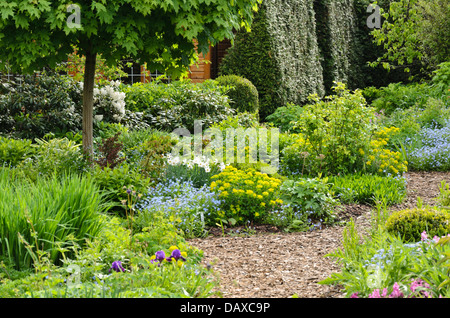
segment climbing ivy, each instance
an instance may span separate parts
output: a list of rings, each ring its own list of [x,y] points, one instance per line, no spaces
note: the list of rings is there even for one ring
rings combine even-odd
[[[241,31],[236,34],[234,46],[229,50],[220,67],[220,75],[238,75],[249,79],[258,89],[260,100],[260,119],[263,120],[277,109],[289,102],[294,103],[301,103],[305,101],[308,95],[316,93],[322,96],[324,92],[320,57],[315,32],[315,22],[314,12],[311,0],[264,0],[254,20],[251,32]]]
[[[366,10],[375,0],[264,0],[249,34],[244,30],[236,34],[234,46],[230,48],[220,67],[220,74],[225,75],[239,75],[248,79],[257,87],[260,98],[260,118],[263,120],[278,108],[288,103],[305,104],[308,95],[315,93],[321,96],[330,93],[334,82],[345,82],[350,89],[362,88],[368,86],[384,86],[391,81],[400,81],[405,78],[397,72],[389,72],[381,67],[371,68],[367,63],[377,59],[384,52],[373,41],[372,30],[367,25],[367,18],[371,15]],[[378,5],[384,9],[389,8],[390,0],[378,0]]]

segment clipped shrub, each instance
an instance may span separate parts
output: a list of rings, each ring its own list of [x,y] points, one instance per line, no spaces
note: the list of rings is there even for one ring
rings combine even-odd
[[[314,10],[312,1],[299,1],[292,5],[278,1],[268,1],[263,2],[252,23],[252,31],[248,32],[244,29],[237,32],[233,47],[229,49],[219,68],[219,75],[237,75],[248,79],[255,85],[259,94],[259,114],[262,121],[279,107],[285,106],[289,102],[299,104],[306,101],[308,95],[315,93],[323,95],[324,91],[320,51],[317,42]]]
[[[259,97],[258,92],[255,86],[248,79],[235,75],[228,75],[224,76],[220,76],[214,80],[220,85],[225,86],[231,87],[227,94],[231,101],[230,106],[239,112],[245,112],[254,113],[258,112],[259,106]]]
[[[19,140],[14,139],[6,138],[0,136],[0,166],[5,165],[15,166],[24,160],[29,156],[32,155],[35,149],[31,145],[31,140],[23,140],[19,139]]]
[[[403,240],[405,242],[413,242],[421,240],[421,234],[425,231],[430,237],[437,236],[444,236],[450,233],[450,217],[447,211],[429,207],[424,208],[420,208],[408,209],[395,212],[386,220],[386,227],[387,231],[395,235],[399,235]]]

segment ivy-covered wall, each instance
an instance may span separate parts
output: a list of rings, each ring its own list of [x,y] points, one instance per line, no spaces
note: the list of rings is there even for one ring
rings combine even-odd
[[[260,118],[263,119],[279,107],[287,103],[304,104],[310,94],[316,93],[320,96],[329,94],[334,81],[345,82],[351,90],[368,86],[382,86],[397,76],[382,69],[371,69],[366,63],[375,60],[381,50],[373,42],[366,22],[369,15],[366,8],[374,0],[264,0],[260,10],[256,15],[251,32],[241,31],[237,33],[234,46],[230,48],[219,69],[222,75],[234,74],[247,78],[257,87],[260,97]],[[378,3],[385,9],[388,5],[390,0],[379,0]]]
[[[258,89],[260,101],[260,118],[263,119],[288,102],[297,103],[303,103],[309,95],[313,93],[323,94],[324,90],[319,50],[315,30],[315,17],[313,5],[311,0],[265,0],[255,18],[252,28],[252,32],[241,31],[237,33],[234,45],[222,61],[220,68],[220,75],[227,75],[233,74],[242,76],[250,80]]]

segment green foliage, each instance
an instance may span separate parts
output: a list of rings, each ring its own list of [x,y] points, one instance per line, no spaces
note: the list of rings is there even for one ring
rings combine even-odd
[[[20,138],[41,138],[49,132],[60,133],[73,132],[77,132],[81,126],[81,118],[80,114],[77,110],[79,106],[72,98],[72,94],[77,89],[75,83],[66,77],[53,74],[43,74],[39,76],[26,76],[20,81],[16,80],[0,84],[2,86],[0,98],[0,132],[4,134],[12,134]]]
[[[120,225],[121,220],[116,218],[102,217],[103,226],[98,235],[88,242],[87,246],[82,249],[78,249],[74,256],[65,260],[63,267],[52,267],[43,272],[31,275],[25,271],[20,276],[8,269],[11,277],[3,278],[0,288],[0,296],[7,298],[129,298],[144,297],[148,298],[183,297],[194,297],[205,298],[213,294],[212,290],[216,285],[211,273],[199,264],[203,252],[191,246],[180,235],[172,235],[173,228],[164,226],[169,222],[163,218],[155,218],[153,223],[143,232],[135,234],[131,248],[129,244],[129,232]],[[167,257],[174,248],[178,248],[183,253],[186,262],[164,262],[161,267],[153,263],[156,251],[165,250]],[[108,271],[114,261],[121,261],[125,272]],[[74,280],[74,274],[70,275],[69,266],[78,266],[80,270],[79,275],[79,281]],[[72,285],[67,284],[72,278]]]
[[[421,72],[429,73],[437,67],[437,65],[447,60],[449,55],[449,44],[448,34],[450,11],[447,1],[437,0],[428,1],[422,0],[400,0],[391,2],[388,11],[382,10],[382,14],[384,21],[381,29],[373,29],[372,34],[378,45],[382,45],[385,49],[384,54],[370,65],[376,66],[381,64],[386,69],[401,68],[408,73],[412,72],[412,75],[417,75]]]
[[[66,138],[55,138],[50,140],[36,139],[36,144],[31,145],[34,149],[33,155],[21,162],[17,167],[23,175],[35,181],[38,177],[43,176],[48,177],[54,175],[58,176],[69,173],[80,174],[87,168],[87,161],[81,150],[81,145]]]
[[[402,294],[397,297],[410,298],[421,298],[426,297],[422,291],[427,291],[430,297],[448,297],[448,263],[444,258],[449,252],[448,243],[437,244],[429,238],[417,243],[405,244],[400,238],[387,232],[383,228],[379,228],[364,239],[360,235],[356,230],[354,221],[351,221],[343,231],[343,246],[336,251],[327,255],[340,264],[341,272],[333,274],[318,284],[338,285],[342,287],[347,297],[370,298],[382,298],[374,292],[378,288],[380,296],[386,288],[387,296],[392,292],[392,285],[396,284]],[[428,289],[413,288],[414,282],[425,281],[428,285]]]
[[[252,82],[258,90],[260,103],[259,112],[261,120],[265,120],[267,116],[271,114],[279,107],[284,106],[289,102],[299,104],[307,99],[308,95],[314,93],[323,94],[322,72],[318,47],[316,39],[314,13],[312,1],[300,1],[294,6],[288,5],[286,1],[264,2],[256,15],[250,33],[243,31],[237,33],[234,44],[222,61],[220,68],[220,75],[236,75],[246,78]]]
[[[114,206],[110,210],[121,215],[125,215],[125,207],[122,202],[127,200],[128,196],[126,190],[131,187],[138,193],[145,193],[150,185],[151,180],[140,173],[138,170],[130,168],[127,164],[122,164],[122,165],[113,169],[109,167],[102,168],[98,166],[95,167],[90,171],[94,181],[100,189],[106,192],[105,198]]]
[[[0,194],[0,251],[2,256],[7,257],[12,264],[18,269],[27,268],[38,265],[41,256],[40,252],[49,253],[49,260],[56,264],[60,262],[62,251],[66,251],[65,255],[71,255],[70,248],[74,246],[85,246],[86,240],[95,237],[99,232],[102,226],[100,215],[106,209],[101,192],[89,177],[65,176],[59,179],[55,177],[49,179],[39,178],[34,182],[13,178],[13,172],[3,168],[0,172],[0,182],[2,190]]]
[[[95,2],[89,5],[81,3],[79,8],[82,13],[81,26],[72,28],[67,22],[68,17],[66,1],[42,1],[38,3],[26,4],[8,1],[1,6],[2,23],[0,27],[1,48],[1,61],[8,61],[13,71],[38,70],[45,66],[55,67],[58,62],[67,61],[67,56],[73,53],[73,45],[77,46],[78,54],[85,55],[99,52],[108,65],[115,65],[125,56],[146,61],[148,69],[166,71],[174,76],[180,75],[196,56],[194,40],[198,41],[198,53],[207,53],[210,43],[214,44],[224,39],[233,37],[233,30],[250,26],[254,9],[259,0],[237,0],[232,3],[222,0],[205,2],[197,0],[184,3],[165,1],[146,3],[136,0],[130,1],[121,0],[113,2]],[[34,43],[41,43],[37,47]]]
[[[442,236],[450,233],[450,218],[447,212],[439,209],[425,207],[425,208],[408,209],[392,213],[392,214],[388,219],[386,223],[386,228],[389,232],[400,236],[404,242],[419,241],[421,238],[421,233],[426,231],[430,237],[436,236]]]
[[[406,183],[404,179],[396,177],[364,174],[351,174],[347,175],[330,177],[329,181],[332,185],[332,189],[338,199],[344,203],[355,203],[375,205],[378,201],[384,202],[389,205],[402,203],[406,196]]]
[[[333,89],[337,93],[320,101],[316,96],[311,98],[314,103],[305,106],[302,115],[293,127],[301,132],[298,139],[293,145],[284,149],[282,165],[293,174],[299,173],[313,176],[321,173],[329,175],[357,170],[363,168],[362,153],[369,148],[372,133],[375,127],[375,117],[373,108],[367,106],[362,94],[359,90],[352,93],[347,90],[344,84],[338,82]]]
[[[186,81],[178,81],[168,84],[153,82],[144,84],[138,83],[123,89],[126,94],[126,100],[127,108],[136,111],[143,112],[143,120],[150,126],[159,130],[172,131],[177,128],[186,128],[193,133],[194,123],[195,120],[202,120],[205,129],[216,121],[217,123],[235,112],[229,106],[228,98],[225,94],[225,89],[212,81],[208,81],[202,84],[197,84]]]
[[[450,62],[445,62],[438,65],[438,69],[433,72],[434,75],[431,82],[434,88],[443,93],[443,94],[448,96],[448,91],[450,87]]]
[[[224,132],[225,132],[227,128],[232,128],[236,129],[241,128],[255,128],[261,125],[260,124],[256,115],[257,114],[253,114],[246,112],[243,112],[228,116],[227,118],[219,122],[214,123],[210,128],[217,128]]]
[[[23,140],[19,139],[19,140],[14,139],[6,138],[0,136],[0,165],[6,165],[15,166],[24,160],[29,156],[33,154],[34,149],[31,145],[31,140]]]
[[[275,112],[269,116],[266,117],[266,120],[271,123],[276,127],[280,128],[281,132],[299,133],[298,129],[294,129],[294,123],[298,121],[301,116],[303,111],[303,107],[289,103],[285,106],[277,108]]]
[[[253,113],[257,113],[259,108],[259,95],[257,90],[255,86],[249,80],[239,76],[233,75],[229,75],[225,76],[220,76],[214,80],[222,86],[231,87],[227,94],[231,101],[231,107],[240,113],[243,112]]]
[[[177,142],[169,136],[164,136],[156,139],[151,139],[146,141],[139,150],[143,154],[143,158],[140,163],[140,170],[142,174],[154,181],[160,180],[164,173],[164,168],[166,164],[165,156],[172,150],[172,148]]]
[[[335,220],[339,205],[339,202],[333,198],[333,193],[327,178],[322,179],[318,178],[301,178],[293,180],[287,180],[282,183],[280,187],[280,194],[284,204],[288,205],[301,214],[306,215],[312,220],[325,224],[332,224]]]
[[[395,109],[407,109],[415,106],[423,108],[427,102],[429,98],[434,97],[442,98],[441,95],[437,95],[428,84],[413,84],[405,85],[401,83],[392,83],[385,87],[381,88],[376,99],[372,102],[372,106],[376,108],[379,111],[383,111],[387,116],[393,113]]]

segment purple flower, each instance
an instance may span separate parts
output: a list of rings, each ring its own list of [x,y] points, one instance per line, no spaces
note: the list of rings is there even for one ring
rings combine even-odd
[[[356,292],[352,294],[350,298],[360,298],[358,296],[358,292]]]
[[[125,270],[122,266],[121,261],[115,261],[112,263],[112,267],[109,270],[110,273],[111,271],[112,270],[113,270],[117,272],[124,272]]]
[[[179,260],[180,259],[184,261],[186,261],[186,259],[182,256],[180,250],[178,249],[176,249],[172,251],[171,258],[175,258],[175,260]]]
[[[162,249],[161,251],[158,251],[154,254],[156,255],[156,259],[160,262],[162,262],[165,258],[165,253]]]

